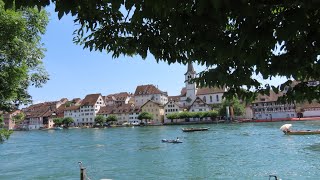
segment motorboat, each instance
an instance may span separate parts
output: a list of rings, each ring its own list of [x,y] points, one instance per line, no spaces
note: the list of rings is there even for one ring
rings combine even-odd
[[[320,130],[290,130],[290,129],[292,126],[292,124],[284,124],[284,125],[280,127],[280,131],[281,130],[285,133],[283,134],[290,135],[309,135],[320,134]]]
[[[205,127],[207,128],[182,128],[183,133],[184,132],[188,132],[201,131],[205,131],[209,130],[209,127]]]
[[[53,129],[58,130],[62,130],[64,128],[60,127],[56,127]]]
[[[162,139],[162,142],[165,143],[181,143],[183,142],[178,139],[171,140],[167,139]]]

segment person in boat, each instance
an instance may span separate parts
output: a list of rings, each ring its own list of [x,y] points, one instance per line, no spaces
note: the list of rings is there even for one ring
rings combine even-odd
[[[176,141],[180,141],[178,137],[177,136]]]
[[[291,131],[288,129],[286,129],[282,131],[286,134]]]

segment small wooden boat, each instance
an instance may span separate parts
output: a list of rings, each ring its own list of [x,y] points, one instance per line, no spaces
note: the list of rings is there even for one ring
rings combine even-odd
[[[181,143],[183,142],[177,139],[174,140],[162,139],[162,142],[169,143]]]
[[[320,130],[300,130],[292,131],[288,130],[290,131],[282,131],[287,135],[309,135],[320,134]]]
[[[292,126],[292,124],[284,124],[284,125],[280,127],[280,131],[281,130],[285,133],[283,134],[290,135],[309,135],[320,134],[320,130],[290,130],[290,129]]]
[[[208,128],[182,128],[183,133],[184,132],[188,132],[201,131],[206,131],[210,128],[206,127]]]

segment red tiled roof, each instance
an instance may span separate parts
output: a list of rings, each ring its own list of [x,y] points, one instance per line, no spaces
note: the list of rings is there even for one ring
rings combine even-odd
[[[96,113],[101,115],[104,114],[111,114],[116,107],[116,105],[110,105],[108,106],[100,107],[100,109],[98,113]]]
[[[134,96],[144,95],[159,94],[166,94],[166,92],[163,92],[158,89],[158,88],[153,85],[140,85],[139,87],[138,85],[134,94]]]
[[[201,99],[202,98],[197,97],[196,98],[191,105],[190,108],[192,107],[194,103],[202,103],[206,105],[208,104]]]
[[[284,94],[281,92],[280,91],[277,95],[274,91],[270,91],[270,95],[269,96],[267,95],[258,94],[257,98],[256,99],[253,103],[266,102],[274,102],[278,100],[278,98],[282,96]]]
[[[315,108],[319,108],[320,107],[320,103],[318,103],[318,102],[314,100],[315,101],[313,101],[310,103],[307,101],[296,105],[299,106],[303,109]]]
[[[80,106],[74,105],[73,106],[65,107],[64,111],[67,111],[70,110],[68,111],[72,110],[76,110],[80,109]]]
[[[114,105],[109,106],[101,107],[98,113],[96,114],[114,114],[131,113],[140,112],[140,108],[135,106],[132,104],[124,104],[120,106]]]
[[[126,97],[130,97],[130,94],[126,92],[119,92],[121,93],[111,94],[104,97],[106,100],[110,100],[111,102],[111,100],[118,101],[124,101],[128,98]]]
[[[188,109],[192,109],[190,108],[194,105],[192,104],[198,103],[198,104],[202,103],[208,106],[209,105],[200,98],[198,96],[193,102],[191,105],[191,107],[190,105]]]
[[[180,103],[176,103],[179,101],[169,100],[168,101],[164,106],[165,106],[171,102],[174,102],[172,103],[176,105],[181,109],[185,108],[183,107],[185,106],[178,104]]]
[[[179,102],[180,101],[180,97],[182,96],[169,96],[168,99],[168,101],[172,101]]]
[[[42,117],[48,117],[52,116],[53,113],[55,113],[55,111],[49,110],[43,114]]]
[[[147,102],[143,104],[140,108],[141,108],[148,103],[151,102],[159,106],[163,106],[163,105],[157,102],[150,100],[147,101]]]
[[[115,114],[128,113],[138,112],[139,108],[136,107],[132,104],[124,104],[120,106],[119,106],[116,108],[115,109],[113,113]]]
[[[213,88],[205,87],[203,88],[198,88],[197,91],[197,95],[205,95],[209,94],[222,93],[226,92],[225,88],[211,87]],[[181,89],[181,95],[179,96],[185,96],[186,94],[186,89],[185,87]]]
[[[197,95],[202,95],[211,94],[218,93],[222,93],[226,92],[224,88],[212,87],[214,88],[205,87],[203,88],[199,88],[197,91]]]
[[[83,100],[82,99],[81,106],[94,106],[98,99],[101,95],[100,93],[98,94],[91,94],[87,95]]]
[[[75,98],[70,101],[73,102],[75,104],[81,104],[81,100],[82,102],[81,98]]]
[[[51,116],[53,112],[57,111],[56,105],[61,101],[54,101],[52,102],[47,102],[35,104],[23,109],[23,111],[26,115],[26,118],[39,117],[47,117]]]
[[[68,101],[68,99],[67,98],[63,98],[59,101],[63,103],[64,103]]]

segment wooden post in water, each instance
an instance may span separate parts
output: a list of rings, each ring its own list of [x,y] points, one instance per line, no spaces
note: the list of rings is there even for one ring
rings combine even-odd
[[[80,180],[86,180],[86,168],[82,166],[82,162],[78,162],[80,167]]]

